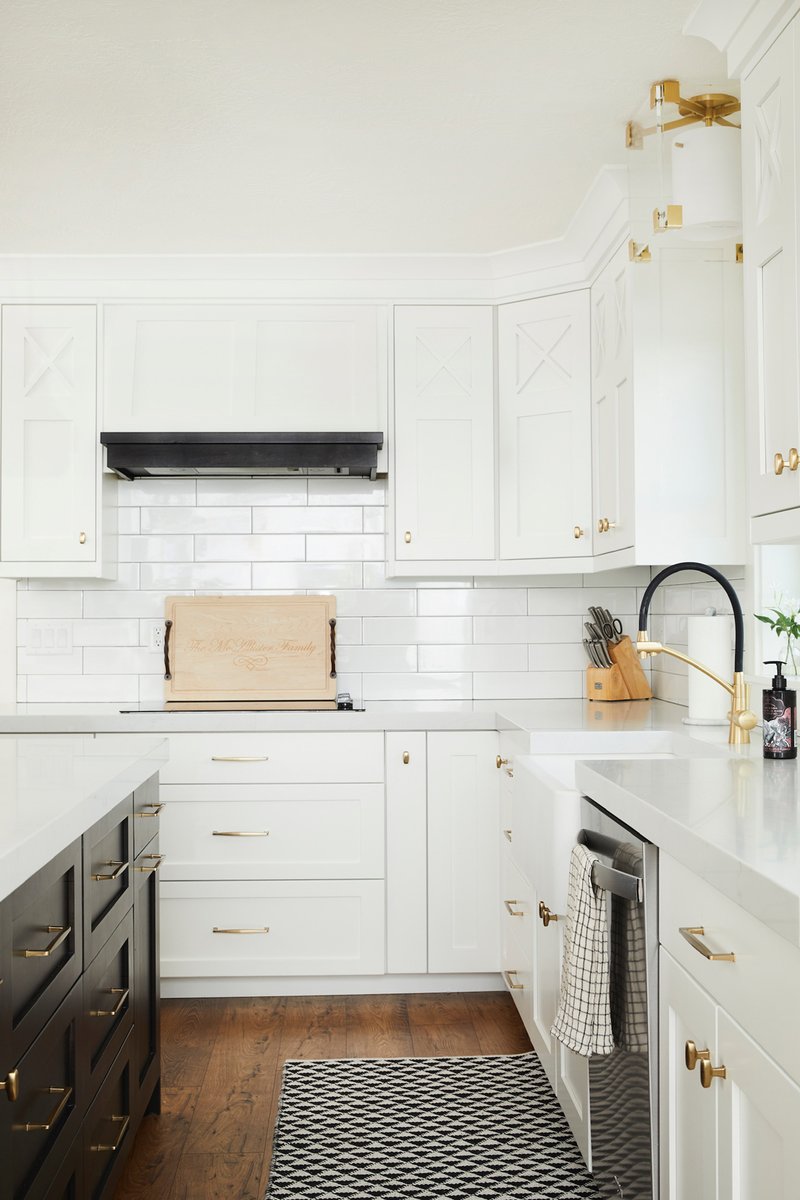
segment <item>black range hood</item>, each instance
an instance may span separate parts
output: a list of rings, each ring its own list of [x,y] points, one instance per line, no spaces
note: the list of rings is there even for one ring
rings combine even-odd
[[[212,477],[285,476],[327,476],[346,475],[376,479],[377,454],[383,445],[383,433],[346,432],[276,433],[254,432],[231,433],[103,432],[99,437],[106,450],[106,465],[124,479],[183,476]]]

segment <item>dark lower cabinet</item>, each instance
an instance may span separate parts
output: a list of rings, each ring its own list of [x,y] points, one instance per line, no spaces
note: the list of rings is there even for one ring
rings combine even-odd
[[[153,815],[140,819],[150,838],[138,837],[139,851],[134,861],[133,818],[135,795],[129,797],[0,904],[0,1200],[109,1200],[145,1112],[160,1111],[158,880],[158,793],[156,776],[141,789],[140,807]]]

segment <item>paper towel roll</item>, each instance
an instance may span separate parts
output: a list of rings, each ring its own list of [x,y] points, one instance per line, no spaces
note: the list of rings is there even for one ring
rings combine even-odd
[[[733,679],[733,617],[728,615],[688,616],[688,656],[708,667],[727,682]],[[690,721],[711,721],[725,723],[731,704],[730,697],[720,686],[693,667],[688,667],[688,701]]]

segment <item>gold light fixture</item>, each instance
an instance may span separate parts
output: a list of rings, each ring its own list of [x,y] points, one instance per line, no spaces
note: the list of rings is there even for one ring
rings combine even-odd
[[[680,95],[680,83],[676,80],[663,80],[652,85],[650,91],[650,108],[655,112],[655,125],[644,128],[633,121],[627,122],[625,138],[627,149],[642,148],[645,138],[655,133],[660,135],[689,126],[696,127],[682,140],[675,139],[672,143],[673,186],[682,203],[666,204],[653,210],[653,230],[658,233],[680,228],[694,239],[714,241],[734,236],[739,227],[738,140],[731,132],[741,128],[729,119],[741,109],[739,98],[725,93],[709,92],[686,98]],[[677,106],[678,117],[665,121],[664,105]]]

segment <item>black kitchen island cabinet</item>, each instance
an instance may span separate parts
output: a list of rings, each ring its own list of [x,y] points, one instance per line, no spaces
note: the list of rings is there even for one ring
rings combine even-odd
[[[154,774],[0,902],[0,1200],[107,1200],[112,1195],[144,1114],[160,1110],[158,900],[160,856],[158,852],[158,775]]]

